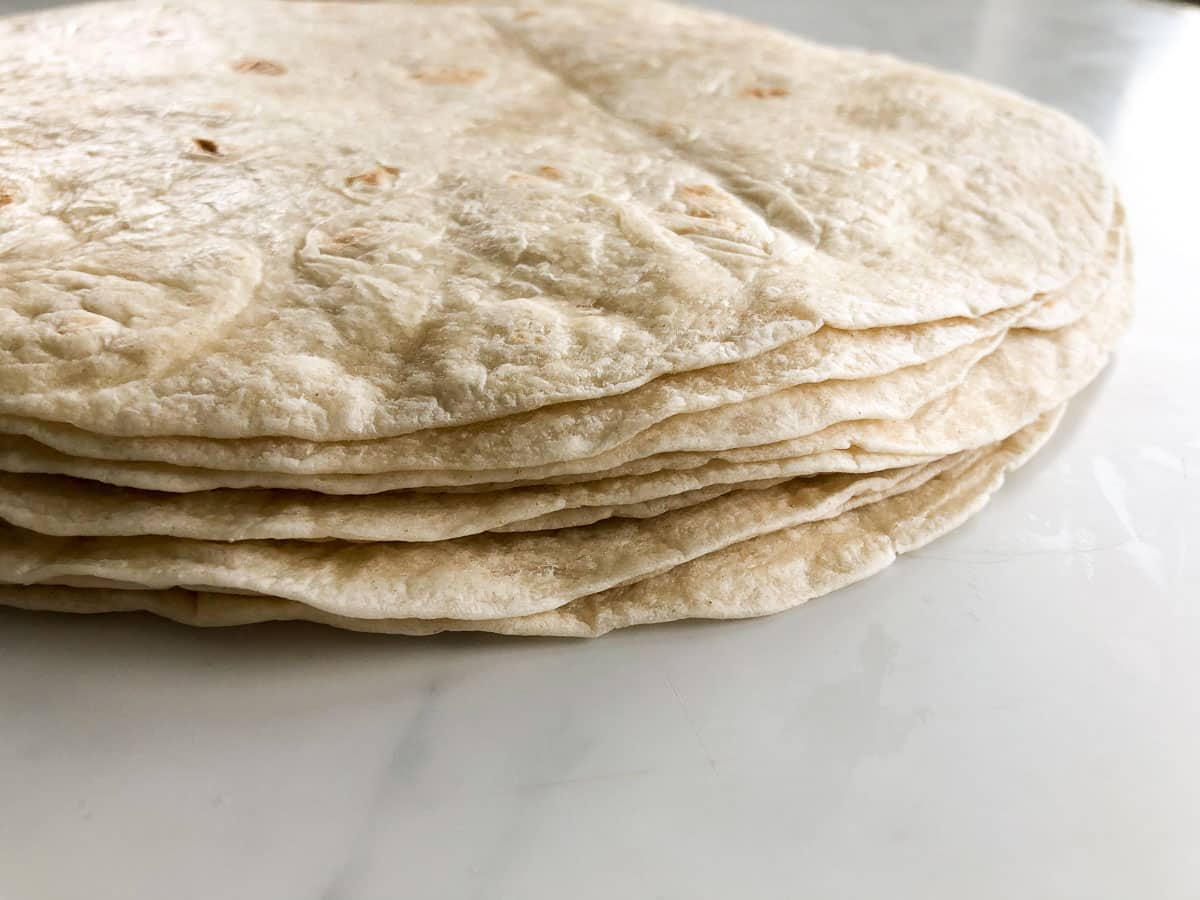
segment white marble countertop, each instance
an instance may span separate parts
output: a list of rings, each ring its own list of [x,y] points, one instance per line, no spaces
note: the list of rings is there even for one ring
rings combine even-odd
[[[724,7],[815,37],[894,51],[1010,85],[1081,116],[1108,140],[1130,205],[1141,275],[1139,318],[1113,366],[1073,409],[1058,437],[973,523],[866,582],[779,617],[742,623],[658,626],[585,642],[450,637],[405,641],[293,625],[199,632],[142,617],[71,618],[0,611],[0,898],[7,900],[372,900],[376,898],[785,898],[925,900],[1181,900],[1200,896],[1200,357],[1200,8],[1127,0],[726,0]]]

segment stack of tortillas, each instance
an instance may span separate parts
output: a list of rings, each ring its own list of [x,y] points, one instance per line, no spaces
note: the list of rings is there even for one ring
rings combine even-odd
[[[784,609],[863,577],[964,521],[1049,436],[1066,402],[1099,372],[1130,315],[1129,260],[1122,214],[1095,140],[1065,116],[996,89],[880,56],[827,48],[717,15],[650,2],[286,3],[210,1],[164,5],[106,3],[2,21],[0,217],[0,519],[0,603],[76,613],[142,609],[201,626],[301,618],[355,629],[415,634],[470,629],[519,634],[590,635],[637,623],[759,615]]]

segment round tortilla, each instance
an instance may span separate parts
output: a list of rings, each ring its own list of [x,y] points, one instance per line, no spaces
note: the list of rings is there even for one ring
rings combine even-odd
[[[880,56],[824,48],[722,16],[650,2],[535,6],[481,5],[246,3],[217,0],[177,7],[108,2],[0,22],[0,48],[7,63],[0,114],[17,123],[0,153],[5,181],[0,217],[0,412],[117,435],[235,438],[280,435],[316,441],[371,439],[492,419],[553,404],[624,393],[661,376],[756,357],[827,327],[854,330],[984,316],[1069,284],[1102,251],[1115,203],[1098,144],[1082,127],[1058,113],[991,87]]]

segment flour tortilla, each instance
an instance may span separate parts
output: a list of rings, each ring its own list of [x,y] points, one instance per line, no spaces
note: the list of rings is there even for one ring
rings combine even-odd
[[[836,473],[868,473],[936,461],[937,455],[837,453],[735,464],[718,461],[691,469],[673,470],[563,485],[541,485],[474,493],[393,492],[361,496],[342,496],[300,491],[260,490],[223,490],[182,493],[145,491],[61,476],[0,473],[0,520],[40,534],[64,536],[123,536],[156,535],[214,541],[268,540],[441,541],[488,531],[531,531],[582,525],[615,516],[639,518],[705,501],[751,484],[762,487],[794,478]]]
[[[874,378],[934,360],[965,346],[1000,334],[1009,326],[1030,317],[1051,301],[1034,301],[978,319],[953,319],[916,326],[851,332],[827,328],[749,360],[661,377],[625,394],[555,405],[482,423],[368,441],[316,442],[284,438],[227,440],[191,437],[133,438],[95,434],[66,424],[0,415],[0,433],[26,436],[67,454],[102,459],[148,461],[235,471],[260,471],[299,474],[358,474],[409,469],[501,468],[526,467],[595,456],[678,414],[707,410],[757,398],[795,385]]]
[[[7,199],[0,216],[0,412],[119,435],[288,436],[320,441],[369,439],[491,419],[555,403],[623,393],[662,375],[755,357],[827,326],[854,330],[987,315],[1066,285],[1101,251],[1115,200],[1097,141],[1067,117],[1005,92],[881,56],[830,50],[717,15],[653,3],[546,6],[532,16],[504,5],[318,4],[208,0],[164,8],[134,3],[98,4],[42,13],[0,24],[0,51],[8,62],[0,116],[17,123],[0,153]]]
[[[909,456],[944,455],[1004,438],[1073,396],[1101,370],[1115,341],[1126,328],[1132,311],[1132,277],[1127,262],[1102,302],[1076,323],[1059,331],[1017,330],[1009,334],[996,350],[972,368],[961,385],[916,411],[909,419],[848,421],[799,438],[756,444],[792,424],[785,411],[779,421],[740,416],[729,432],[705,433],[704,429],[693,429],[696,441],[728,449],[650,455],[625,463],[615,451],[599,462],[616,461],[615,467],[597,472],[588,471],[600,458],[525,470],[389,473],[371,476],[292,476],[267,473],[230,473],[157,464],[91,460],[63,455],[23,438],[0,438],[0,471],[64,474],[149,490],[189,491],[228,487],[302,488],[327,493],[362,494],[416,487],[484,486],[491,491],[503,484],[518,486],[530,481],[564,483],[637,475],[673,469],[685,470],[713,464],[790,460],[822,453],[822,464],[839,455],[847,462],[833,465],[833,470],[865,470],[852,460],[859,453]],[[744,477],[763,478],[772,474],[759,471]]]
[[[115,438],[60,424],[0,415],[0,433],[23,435],[69,455],[103,459],[165,462],[176,466],[305,474],[358,474],[415,469],[476,469],[529,467],[597,456],[638,436],[646,447],[649,429],[669,418],[760,398],[786,388],[830,381],[860,380],[858,395],[873,391],[870,379],[930,362],[1014,326],[1054,330],[1076,322],[1103,297],[1128,254],[1123,211],[1118,206],[1103,256],[1089,263],[1072,284],[1041,298],[973,320],[955,319],[908,327],[849,332],[828,328],[750,360],[659,378],[626,394],[552,406],[483,423],[370,441],[317,443],[285,438],[230,440],[195,438]],[[653,440],[654,453],[672,449],[673,431],[668,423]],[[721,431],[721,413],[712,413],[702,430]],[[823,388],[813,398],[819,405],[829,388]],[[805,391],[796,390],[788,398],[804,397]],[[816,430],[822,423],[814,418],[809,430]]]
[[[0,604],[36,610],[88,613],[142,610],[195,626],[228,626],[276,620],[306,620],[352,630],[423,636],[445,631],[485,631],[511,635],[596,637],[616,628],[688,618],[730,619],[773,614],[867,577],[886,567],[897,555],[920,547],[954,528],[979,509],[1004,480],[1005,474],[1025,462],[1048,438],[1059,418],[1051,414],[973,461],[951,468],[917,488],[821,521],[792,527],[738,543],[634,584],[578,599],[553,610],[527,616],[476,621],[459,619],[349,619],[294,601],[262,596],[242,596],[178,590],[112,590],[48,586],[0,587]]]
[[[920,466],[863,476],[836,475],[797,479],[763,490],[741,491],[649,519],[612,519],[588,527],[519,534],[483,534],[433,543],[364,543],[277,541],[209,542],[160,537],[54,538],[0,525],[0,583],[116,584],[156,588],[186,587],[279,596],[352,618],[493,618],[519,616],[556,608],[574,599],[658,574],[696,557],[774,530],[837,515],[846,510],[919,486],[954,463],[954,456]]]

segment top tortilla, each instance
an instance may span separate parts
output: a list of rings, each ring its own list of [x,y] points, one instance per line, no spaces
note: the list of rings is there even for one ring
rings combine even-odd
[[[556,403],[624,393],[658,376],[752,358],[825,327],[860,329],[987,315],[1062,287],[1101,252],[1115,200],[1094,138],[1064,116],[992,88],[879,56],[822,48],[724,17],[653,3],[555,6],[237,3],[220,1],[167,6],[115,3],[56,11],[0,23],[0,115],[15,123],[0,155],[0,411],[115,435],[238,438],[278,435],[317,441],[376,438],[491,419]]]

